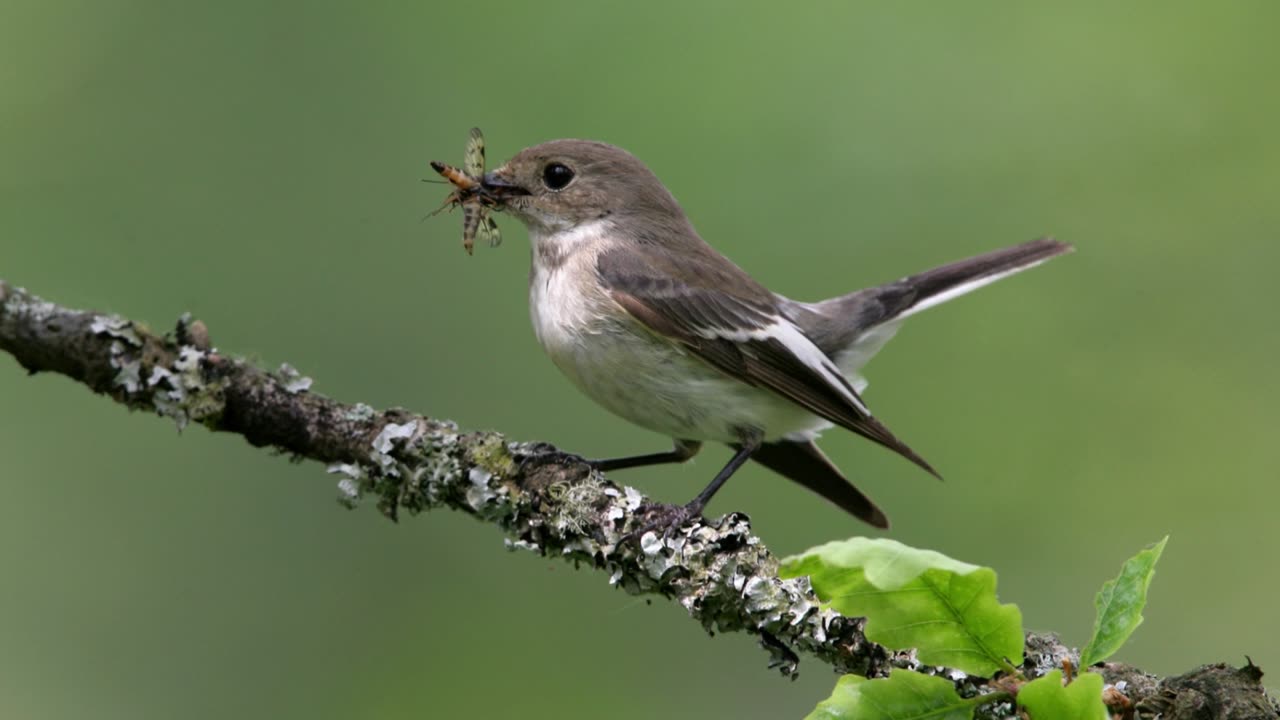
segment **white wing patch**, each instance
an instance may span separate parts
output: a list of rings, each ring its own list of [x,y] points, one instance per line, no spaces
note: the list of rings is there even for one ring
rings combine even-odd
[[[742,342],[749,339],[757,340],[772,339],[779,341],[790,353],[804,364],[817,372],[826,380],[828,385],[852,405],[865,415],[870,416],[871,412],[851,388],[850,383],[841,372],[840,368],[797,327],[788,319],[776,316],[772,323],[762,328],[728,331],[721,329],[707,329],[698,334],[709,339],[724,338],[737,342]]]

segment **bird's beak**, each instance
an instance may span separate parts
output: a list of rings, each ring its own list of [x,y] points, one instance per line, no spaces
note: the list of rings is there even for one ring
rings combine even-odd
[[[511,197],[529,195],[529,191],[517,184],[512,182],[497,171],[491,171],[483,175],[480,181],[482,193],[496,200],[502,200]]]

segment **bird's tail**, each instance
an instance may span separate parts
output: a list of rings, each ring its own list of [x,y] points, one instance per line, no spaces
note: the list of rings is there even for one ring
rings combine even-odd
[[[869,497],[847,480],[812,441],[796,442],[781,440],[764,444],[752,455],[752,459],[817,493],[856,517],[877,528],[889,528],[888,519]]]
[[[793,303],[793,319],[812,340],[844,369],[856,369],[889,339],[902,319],[1073,250],[1071,245],[1049,238],[1043,238],[958,261],[892,282],[813,304]]]

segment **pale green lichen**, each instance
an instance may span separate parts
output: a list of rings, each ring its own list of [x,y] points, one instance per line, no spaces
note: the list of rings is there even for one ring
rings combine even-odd
[[[189,345],[179,349],[177,358],[170,367],[154,366],[146,379],[146,387],[151,389],[151,403],[159,414],[173,419],[181,431],[191,421],[200,422],[221,413],[222,403],[218,386],[205,383],[200,367],[207,354]]]
[[[493,469],[515,469],[520,455],[546,452],[545,448],[510,445],[494,434],[460,436],[450,427],[417,421],[386,424],[373,441],[368,463],[332,465],[329,470],[342,476],[339,486],[345,504],[354,503],[368,488],[376,488],[384,512],[402,507],[411,512],[445,504],[498,523],[508,534],[505,547],[559,555],[575,563],[584,562],[606,570],[610,583],[632,594],[659,593],[674,598],[709,631],[752,630],[777,639],[767,644],[773,664],[793,675],[796,661],[791,647],[821,651],[828,641],[827,624],[843,620],[818,606],[806,579],[778,580],[776,562],[751,532],[746,516],[732,515],[716,523],[699,522],[664,531],[646,532],[634,540],[627,539],[641,522],[642,495],[635,489],[610,485],[598,473],[572,474],[526,487]]]
[[[791,648],[832,656],[831,639],[848,638],[857,626],[818,605],[807,579],[778,580],[777,563],[752,533],[746,516],[733,514],[715,523],[697,522],[632,536],[645,522],[642,495],[633,488],[613,486],[595,472],[582,472],[570,463],[548,465],[549,478],[518,474],[520,463],[549,451],[545,446],[508,444],[496,433],[458,434],[453,425],[418,419],[384,424],[370,444],[368,459],[356,464],[331,464],[330,472],[339,475],[340,501],[349,506],[373,490],[384,513],[394,517],[398,510],[414,512],[444,504],[497,524],[507,533],[506,548],[531,550],[602,568],[612,584],[631,594],[663,594],[676,600],[709,631],[752,630],[770,639],[771,664],[793,675],[797,660]],[[839,629],[834,636],[827,631],[834,622]]]
[[[490,487],[490,481],[494,475],[483,468],[474,467],[469,470],[468,475],[469,484],[465,488],[466,501],[472,510],[478,513],[496,496],[496,492]]]
[[[89,330],[95,334],[105,334],[124,341],[135,347],[141,347],[143,343],[135,331],[132,322],[117,315],[99,315],[94,317]]]
[[[556,482],[547,488],[547,495],[553,502],[549,515],[550,525],[562,534],[573,535],[581,535],[585,533],[598,522],[598,505],[609,496],[605,491],[605,484],[594,474],[576,483]],[[580,550],[588,553],[594,548],[570,544],[565,547],[566,551]]]
[[[464,495],[466,503],[476,516],[493,521],[500,521],[509,514],[511,508],[510,489],[494,474],[483,468],[472,467],[466,472],[467,482],[464,486]],[[433,488],[441,487],[441,477],[437,475],[432,484]],[[442,495],[437,488],[431,494],[437,496]],[[449,457],[456,463],[456,458]]]
[[[286,392],[291,394],[295,394],[307,391],[313,386],[313,379],[303,375],[287,362],[280,365],[275,374],[276,379],[281,382]]]
[[[110,348],[110,363],[113,368],[117,368],[118,372],[113,379],[113,386],[123,387],[127,393],[132,394],[136,393],[142,388],[141,371],[141,363],[138,359],[134,358],[127,352],[125,343],[118,339],[112,341]]]
[[[201,370],[208,354],[192,346],[179,347],[171,364],[167,366],[162,364],[148,365],[140,332],[145,332],[141,326],[115,315],[95,315],[89,327],[90,333],[112,337],[109,362],[117,371],[112,380],[113,387],[121,389],[131,405],[149,405],[160,415],[171,418],[181,431],[191,422],[211,421],[222,412],[222,386],[219,382],[207,383]]]
[[[426,435],[421,450],[423,459],[422,470],[422,486],[418,494],[423,500],[424,506],[433,506],[445,504],[451,487],[461,480],[463,465],[455,455],[458,444],[458,436],[452,432],[436,432]]]
[[[525,550],[537,552],[540,546],[537,543],[522,539],[518,539],[504,538],[504,545],[509,551],[521,550]]]
[[[514,461],[503,437],[496,433],[485,433],[472,439],[468,446],[468,456],[471,461],[496,476],[508,478],[515,468]]]
[[[338,487],[340,493],[339,502],[349,509],[353,509],[362,497],[364,490],[366,490],[369,479],[363,468],[359,465],[351,463],[332,463],[325,468],[328,473],[344,476],[339,480]]]
[[[366,493],[373,492],[379,497],[378,506],[386,515],[395,518],[401,508],[414,513],[433,506],[447,503],[459,494],[472,493],[475,514],[482,514],[492,494],[488,489],[490,476],[475,476],[469,487],[460,488],[459,480],[464,468],[458,457],[459,444],[455,426],[450,423],[415,418],[403,423],[385,423],[371,442],[367,459],[357,465],[335,464],[329,467],[330,472],[345,476],[339,481],[340,503],[350,506]],[[360,407],[353,412],[364,415]]]
[[[25,288],[20,287],[12,290],[11,294],[6,295],[3,308],[5,315],[12,315],[21,324],[33,327],[47,327],[56,331],[58,327],[58,318],[64,311],[60,306],[29,294]]]
[[[387,423],[373,441],[369,458],[379,466],[383,473],[394,477],[399,475],[396,459],[391,454],[397,440],[407,445],[411,439],[419,433],[419,423],[415,420],[403,424]]]

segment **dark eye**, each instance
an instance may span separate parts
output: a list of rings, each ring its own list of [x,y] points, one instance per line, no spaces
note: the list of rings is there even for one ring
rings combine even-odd
[[[550,163],[543,169],[543,182],[550,190],[560,190],[566,187],[574,178],[574,171],[562,163]]]

